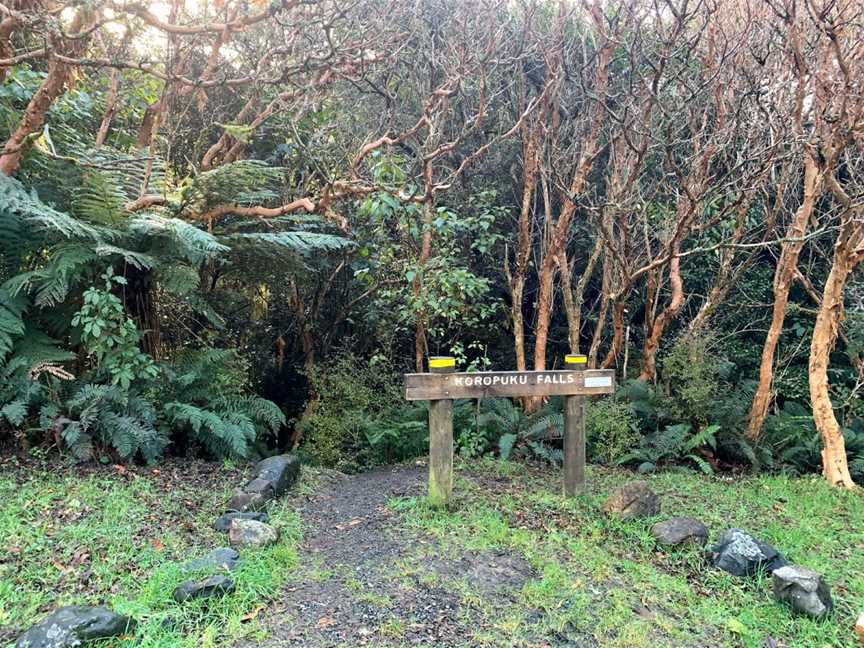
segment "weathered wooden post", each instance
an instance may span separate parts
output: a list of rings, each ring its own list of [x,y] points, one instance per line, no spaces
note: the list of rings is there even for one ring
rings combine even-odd
[[[584,394],[565,396],[564,445],[564,495],[569,497],[574,495],[585,486],[586,445],[585,430]],[[587,365],[587,356],[578,354],[567,354],[565,358],[565,364],[568,370],[584,371]]]
[[[451,497],[453,488],[453,399],[436,399],[429,402],[429,429],[430,435],[428,499],[431,505],[439,507],[447,504]],[[447,356],[434,356],[429,358],[429,367],[430,373],[443,374],[455,371],[455,358]]]

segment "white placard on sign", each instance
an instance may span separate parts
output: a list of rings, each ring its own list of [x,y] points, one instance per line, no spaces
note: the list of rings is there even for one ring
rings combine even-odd
[[[612,387],[612,376],[586,376],[584,382],[585,387]]]

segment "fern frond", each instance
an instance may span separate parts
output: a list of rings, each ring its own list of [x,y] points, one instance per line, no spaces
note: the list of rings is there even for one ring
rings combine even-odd
[[[191,295],[199,288],[200,282],[200,276],[198,271],[186,265],[174,264],[159,267],[156,274],[156,279],[160,286],[168,293],[178,296],[183,297]]]
[[[279,197],[279,191],[285,176],[285,169],[278,167],[272,167],[263,162],[255,160],[243,160],[221,166],[198,175],[183,192],[181,203],[183,210],[194,214],[201,213],[215,205],[228,204],[251,204],[250,199],[266,191],[274,201]]]
[[[353,244],[348,239],[338,236],[324,233],[300,231],[288,232],[245,233],[228,235],[224,239],[231,243],[235,253],[241,253],[247,250],[251,250],[255,253],[264,253],[273,256],[280,256],[286,253],[307,256],[314,253],[329,252],[344,250]]]
[[[196,264],[202,263],[215,256],[229,251],[228,247],[222,244],[210,233],[192,224],[179,219],[163,217],[155,214],[142,214],[130,220],[128,228],[131,233],[140,237],[160,240],[153,245],[170,246],[168,250],[164,250],[166,256],[184,259],[191,263]]]
[[[157,262],[155,258],[149,255],[107,244],[100,244],[95,247],[95,253],[101,257],[120,256],[124,262],[138,269],[146,269],[153,268]]]
[[[23,314],[28,304],[27,299],[20,295],[13,296],[5,288],[0,288],[0,363],[4,362],[13,349],[16,340],[24,335],[25,327],[23,319]]]
[[[83,176],[80,184],[73,192],[71,207],[74,215],[85,221],[109,226],[114,225],[123,217],[123,209],[128,198],[121,188],[122,176],[114,171],[100,170],[88,170]]]
[[[78,220],[69,215],[54,209],[42,202],[35,193],[30,192],[18,180],[0,173],[0,214],[3,214],[4,229],[13,232],[17,232],[15,218],[19,227],[23,223],[40,231],[60,235],[64,238],[98,239],[100,235],[99,229]]]

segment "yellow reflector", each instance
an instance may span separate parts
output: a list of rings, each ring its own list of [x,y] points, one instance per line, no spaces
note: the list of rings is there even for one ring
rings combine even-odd
[[[430,368],[440,368],[455,367],[455,357],[439,356],[434,357],[430,357],[428,362]]]
[[[587,364],[587,355],[567,354],[565,357],[565,364]]]

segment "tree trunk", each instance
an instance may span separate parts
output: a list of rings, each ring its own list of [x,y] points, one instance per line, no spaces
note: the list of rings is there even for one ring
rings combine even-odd
[[[561,275],[561,283],[563,298],[568,324],[568,335],[571,353],[579,354],[582,321],[581,317],[585,291],[596,266],[602,250],[602,239],[598,236],[583,272],[577,281],[575,289],[571,287],[572,268],[567,257],[566,250],[561,253],[558,264]]]
[[[628,290],[621,290],[615,297],[613,301],[612,314],[611,318],[613,334],[609,349],[600,366],[601,368],[606,369],[610,368],[616,364],[624,343],[625,331],[625,317],[626,311]]]
[[[803,238],[807,231],[816,201],[822,191],[823,177],[814,160],[808,155],[805,160],[804,189],[804,198],[786,232],[786,239],[792,239],[782,244],[781,254],[775,270],[774,281],[774,301],[771,321],[761,355],[759,381],[750,410],[747,435],[752,440],[759,438],[772,398],[771,390],[774,370],[774,357],[778,341],[782,331],[789,294],[797,266],[798,258],[804,244]]]
[[[431,256],[433,235],[432,226],[434,211],[434,204],[433,200],[427,200],[424,205],[423,224],[423,231],[420,254],[418,258],[418,265],[412,287],[415,298],[419,304],[423,288],[423,277],[426,266]],[[415,326],[415,368],[418,373],[422,373],[424,369],[424,360],[428,353],[428,343],[426,338],[428,313],[421,306],[415,314],[416,321]]]
[[[17,171],[27,146],[32,136],[40,132],[44,125],[47,112],[54,101],[63,94],[71,77],[73,67],[52,57],[49,63],[47,75],[31,99],[17,127],[12,133],[0,153],[0,172],[13,176]],[[65,39],[54,37],[52,46],[68,57],[76,57],[85,49],[87,38]],[[76,13],[67,32],[71,34],[78,34],[83,30],[90,15],[89,10],[80,9]],[[10,34],[14,25],[6,24]]]
[[[638,379],[648,382],[656,382],[656,356],[662,336],[668,323],[677,316],[684,302],[683,283],[680,270],[680,259],[677,246],[673,246],[671,251],[673,255],[669,267],[669,275],[671,290],[671,298],[669,303],[660,314],[653,321],[643,348],[641,372]]]
[[[127,282],[123,290],[125,308],[135,322],[138,329],[141,333],[141,350],[157,360],[161,358],[161,334],[157,307],[154,295],[153,272],[148,268],[140,268],[127,264],[124,270],[124,277]]]
[[[106,106],[102,121],[96,136],[95,143],[96,148],[101,147],[104,143],[110,128],[111,123],[116,112],[119,98],[120,74],[118,70],[114,69],[110,75],[110,86],[106,98]]]
[[[48,67],[48,73],[38,89],[31,99],[16,129],[10,136],[0,154],[0,172],[9,175],[14,175],[17,171],[26,148],[32,135],[39,133],[43,128],[47,112],[54,101],[64,93],[66,84],[69,78],[71,70],[70,66],[52,59]]]
[[[848,488],[855,487],[849,472],[843,434],[835,415],[830,397],[827,371],[830,361],[830,355],[836,341],[843,316],[843,306],[844,290],[847,278],[854,265],[841,236],[836,245],[833,264],[825,285],[812,337],[809,365],[809,384],[814,420],[823,442],[822,458],[823,462],[823,474],[832,485]]]

